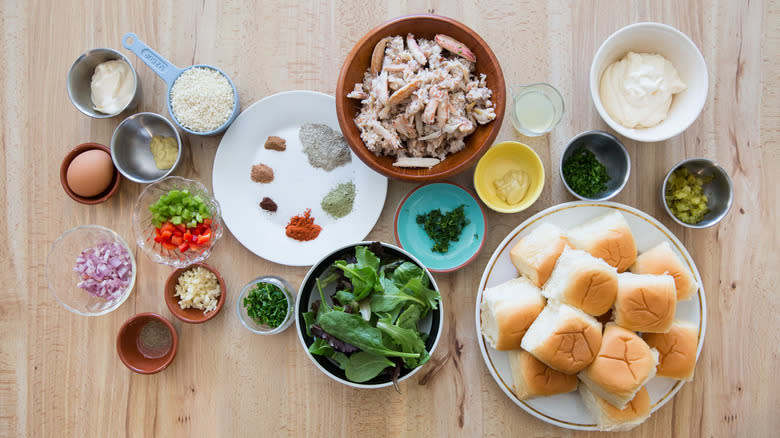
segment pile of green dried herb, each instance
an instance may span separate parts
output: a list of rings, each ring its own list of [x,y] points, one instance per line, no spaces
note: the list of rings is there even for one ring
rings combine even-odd
[[[442,213],[441,209],[436,209],[424,214],[419,214],[416,219],[417,223],[422,225],[427,234],[435,242],[431,251],[442,253],[446,253],[449,248],[449,243],[453,241],[458,241],[464,227],[470,223],[470,220],[466,218],[464,213],[465,203],[446,213]]]
[[[566,182],[571,189],[582,197],[592,198],[607,189],[607,183],[610,179],[605,166],[599,162],[594,153],[583,146],[579,146],[573,153],[563,164],[563,175]]]
[[[288,307],[288,301],[283,291],[278,287],[272,284],[262,282],[256,284],[244,299],[243,304],[247,311],[247,313],[257,324],[262,325],[264,324],[272,328],[279,327],[286,319]]]

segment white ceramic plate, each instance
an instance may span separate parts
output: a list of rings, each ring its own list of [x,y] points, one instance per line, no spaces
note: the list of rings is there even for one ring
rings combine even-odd
[[[369,168],[353,154],[351,162],[330,171],[312,167],[302,149],[298,133],[304,123],[321,123],[339,131],[334,98],[325,94],[309,91],[291,91],[276,94],[262,99],[244,110],[230,127],[222,139],[215,157],[212,176],[213,192],[221,206],[224,223],[238,241],[253,253],[270,261],[286,265],[303,266],[312,264],[330,252],[348,243],[362,240],[374,226],[384,206],[387,188],[387,179]],[[356,195],[352,212],[339,219],[333,219],[320,208],[321,199],[336,185],[352,180],[356,185]],[[306,208],[311,208],[311,214],[323,229],[316,239],[304,243],[285,236],[285,227],[292,216],[302,214]],[[250,177],[251,166],[262,162],[274,170],[274,181],[266,184],[254,183]],[[266,139],[273,135],[284,138],[288,147],[284,152],[264,149]],[[277,202],[278,210],[273,213],[260,209],[259,202],[266,196]]]
[[[509,253],[516,242],[542,222],[549,222],[565,230],[613,210],[621,212],[631,228],[639,254],[665,240],[689,267],[700,287],[691,300],[678,302],[675,318],[689,321],[699,327],[697,360],[702,348],[706,325],[706,302],[700,275],[692,258],[678,239],[662,224],[644,212],[622,204],[609,202],[590,202],[580,201],[556,205],[538,213],[525,221],[511,232],[499,245],[486,266],[479,287],[476,309],[476,326],[478,342],[486,365],[497,384],[511,400],[532,415],[546,422],[565,428],[577,430],[598,430],[594,420],[576,392],[521,401],[512,392],[512,377],[506,352],[496,350],[487,345],[480,331],[480,304],[484,290],[518,276],[517,272],[510,260]],[[653,412],[673,398],[685,382],[655,376],[646,386],[651,400]]]

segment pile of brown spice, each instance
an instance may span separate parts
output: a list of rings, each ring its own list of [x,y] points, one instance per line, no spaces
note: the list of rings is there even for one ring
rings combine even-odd
[[[267,211],[273,212],[277,211],[277,205],[271,198],[267,197],[263,197],[263,198],[259,204],[259,206],[263,209]]]
[[[264,164],[260,163],[252,166],[251,171],[251,178],[254,182],[263,183],[268,183],[272,182],[274,178],[274,174],[273,169],[268,166]]]
[[[307,241],[315,239],[322,230],[321,226],[314,224],[314,219],[311,215],[311,209],[306,209],[303,215],[297,215],[292,217],[285,229],[286,235],[291,238],[301,241]]]
[[[280,137],[276,136],[269,136],[266,141],[264,145],[265,150],[266,149],[280,151],[286,151],[286,140]]]

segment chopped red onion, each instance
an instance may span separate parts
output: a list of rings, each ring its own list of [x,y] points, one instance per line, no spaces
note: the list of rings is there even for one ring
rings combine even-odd
[[[132,262],[128,251],[119,241],[102,241],[94,247],[84,249],[77,258],[74,270],[84,279],[77,285],[93,296],[111,301],[119,297],[129,285],[132,272]]]

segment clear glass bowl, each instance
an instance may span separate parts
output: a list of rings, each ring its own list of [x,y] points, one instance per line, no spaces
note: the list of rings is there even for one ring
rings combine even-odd
[[[261,276],[251,281],[243,287],[237,300],[236,309],[241,323],[248,329],[253,332],[258,334],[269,335],[280,333],[287,329],[293,322],[293,309],[295,305],[295,299],[292,286],[285,280],[279,277],[271,276]],[[251,289],[258,283],[268,283],[280,288],[287,299],[287,314],[285,319],[279,327],[273,328],[265,324],[257,324],[248,314],[246,309],[243,304],[244,298],[247,297]]]
[[[129,296],[135,284],[137,269],[133,252],[124,240],[113,230],[97,225],[86,225],[73,228],[65,232],[53,243],[46,260],[46,277],[49,289],[59,303],[72,312],[84,316],[97,316],[106,314],[118,308]],[[109,301],[102,298],[93,296],[83,289],[78,287],[81,277],[74,269],[77,258],[83,250],[105,241],[112,242],[118,242],[127,250],[132,265],[132,269],[130,281],[126,289],[114,299]]]
[[[221,220],[221,212],[219,204],[202,183],[177,176],[171,176],[163,179],[147,186],[137,198],[133,212],[133,227],[137,244],[150,259],[158,263],[180,268],[202,261],[209,257],[214,246],[223,234],[224,226]],[[212,214],[212,235],[209,245],[198,250],[192,250],[182,253],[177,249],[171,250],[164,248],[161,244],[154,241],[155,233],[155,228],[152,222],[152,214],[148,207],[159,200],[161,196],[174,189],[179,190],[187,190],[191,193],[199,195],[207,204]]]

